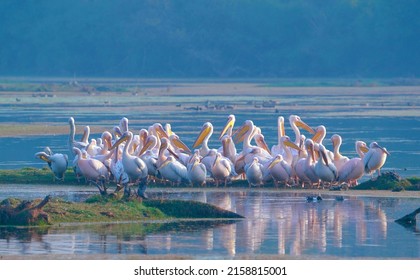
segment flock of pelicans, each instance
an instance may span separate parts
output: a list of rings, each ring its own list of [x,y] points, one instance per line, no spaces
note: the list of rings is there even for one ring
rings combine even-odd
[[[75,118],[70,118],[69,150],[73,158],[74,170],[78,178],[82,177],[96,185],[103,195],[107,192],[106,182],[114,180],[117,186],[116,191],[123,189],[125,195],[132,195],[131,186],[138,185],[137,195],[144,197],[148,180],[160,180],[178,185],[182,183],[201,186],[212,181],[218,186],[223,183],[225,187],[229,181],[237,179],[246,179],[250,186],[261,186],[273,180],[276,186],[280,183],[287,186],[291,184],[311,188],[316,188],[346,183],[349,187],[357,185],[357,180],[366,174],[371,174],[377,170],[380,175],[380,169],[384,164],[389,153],[386,149],[373,142],[368,147],[364,141],[355,141],[355,148],[358,156],[350,159],[340,153],[341,137],[335,133],[331,138],[333,150],[329,150],[322,144],[327,132],[325,126],[320,125],[314,129],[309,126],[296,115],[291,115],[288,120],[295,135],[293,142],[285,133],[284,118],[278,116],[278,144],[269,149],[260,128],[250,120],[246,120],[243,125],[234,131],[235,115],[229,115],[227,122],[219,136],[220,147],[209,148],[208,142],[213,133],[213,126],[209,121],[204,124],[192,147],[192,152],[172,130],[170,124],[166,124],[165,128],[158,122],[146,129],[141,129],[138,135],[129,130],[127,118],[122,118],[118,126],[113,127],[112,133],[106,130],[99,139],[89,139],[90,129],[86,125],[81,141],[75,141]],[[43,152],[36,153],[36,157],[46,161],[57,179],[64,180],[64,174],[68,166],[68,157],[64,154],[54,153],[47,147]],[[300,133],[301,128],[314,135],[310,138]],[[242,144],[240,153],[236,146]]]

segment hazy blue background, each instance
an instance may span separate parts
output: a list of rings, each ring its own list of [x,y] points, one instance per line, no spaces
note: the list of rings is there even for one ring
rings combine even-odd
[[[420,1],[416,0],[243,0],[182,1],[156,0],[145,1],[135,0],[52,0],[48,1],[0,0],[0,76],[46,76],[161,77],[368,77],[405,77],[414,78],[420,76]]]

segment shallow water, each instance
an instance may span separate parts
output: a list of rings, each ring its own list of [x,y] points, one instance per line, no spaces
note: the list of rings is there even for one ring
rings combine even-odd
[[[4,255],[71,254],[81,255],[104,254],[117,257],[126,254],[155,255],[179,255],[202,259],[213,259],[263,255],[265,257],[324,258],[420,258],[420,237],[418,228],[405,228],[393,221],[419,207],[420,199],[403,198],[346,197],[340,202],[335,194],[325,195],[321,202],[307,202],[306,196],[311,194],[269,191],[219,190],[204,190],[179,191],[166,189],[159,191],[154,190],[149,194],[155,198],[187,199],[207,202],[228,210],[234,211],[246,217],[243,221],[198,221],[130,223],[64,226],[45,229],[21,229],[0,228],[0,255]],[[66,190],[73,193],[72,197],[78,200],[90,195],[95,189],[80,190],[76,189]],[[45,190],[38,193],[38,197],[45,194]],[[5,190],[0,197],[8,196]],[[69,197],[63,192],[61,197]]]

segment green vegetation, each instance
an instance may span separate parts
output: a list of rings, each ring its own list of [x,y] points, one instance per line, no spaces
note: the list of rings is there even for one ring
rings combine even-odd
[[[205,0],[187,1],[140,1],[126,0],[122,2],[113,0],[93,1],[70,0],[52,1],[24,1],[2,0],[0,4],[0,43],[0,75],[23,76],[52,76],[177,77],[384,77],[418,77],[420,73],[418,51],[420,47],[418,38],[420,1],[410,0],[406,1],[384,0],[366,1],[356,0],[324,1],[292,0],[247,0],[235,1],[213,0],[210,6]]]
[[[420,190],[420,178],[414,177],[405,179],[401,177],[397,174],[393,172],[385,172],[380,176],[372,180],[372,179],[362,183],[352,189],[361,190],[384,190],[401,191],[405,190],[410,191],[416,191]]]
[[[126,200],[114,196],[104,197],[96,195],[91,197],[85,202],[78,203],[65,201],[61,199],[51,199],[40,209],[34,214],[33,212],[28,213],[27,209],[36,209],[35,205],[39,204],[42,200],[37,200],[30,202],[23,201],[12,198],[6,199],[0,202],[0,225],[51,225],[63,223],[115,222],[130,221],[136,221],[159,220],[179,218],[200,219],[221,219],[244,218],[235,213],[221,209],[215,206],[199,202],[190,201],[150,200],[141,202],[135,199]],[[25,216],[25,219],[17,219],[16,217]]]

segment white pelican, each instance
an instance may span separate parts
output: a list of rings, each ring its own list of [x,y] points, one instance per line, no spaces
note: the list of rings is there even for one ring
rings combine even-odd
[[[271,149],[271,154],[274,156],[279,155],[277,154],[283,155],[283,147],[281,141],[281,137],[285,136],[284,119],[284,117],[279,115],[277,124],[278,132],[278,143],[277,145],[273,145]]]
[[[210,150],[208,146],[208,141],[211,136],[213,133],[213,125],[209,122],[207,122],[203,124],[202,128],[193,145],[193,150],[201,145],[201,148],[199,149],[200,153],[201,156],[204,157],[208,154]]]
[[[221,153],[216,152],[215,159],[211,167],[211,172],[212,176],[216,183],[216,187],[218,187],[220,181],[224,181],[224,185],[226,188],[227,184],[227,181],[230,177],[232,173],[232,165],[230,161],[226,158],[222,157]]]
[[[326,152],[326,151],[325,147],[321,144],[319,144],[319,151],[318,149],[319,156],[319,160],[316,162],[315,167],[315,172],[321,181],[326,182],[331,184],[331,183],[336,181],[338,176],[337,170],[335,166],[331,161]]]
[[[109,174],[108,170],[104,164],[98,160],[91,158],[86,158],[82,155],[82,151],[79,148],[75,147],[73,149],[75,154],[77,155],[77,164],[81,172],[88,182],[89,181],[95,183],[99,190],[101,194],[106,194],[105,181],[109,178]]]
[[[131,182],[135,183],[147,177],[148,174],[147,167],[143,160],[136,156],[134,156],[128,153],[128,149],[131,143],[133,138],[133,133],[130,131],[126,131],[123,135],[113,146],[112,148],[114,148],[120,144],[124,141],[127,141],[124,146],[124,149],[122,155],[122,163],[125,171],[129,177]]]
[[[297,145],[299,145],[300,139],[301,134],[299,128],[302,128],[309,132],[309,133],[313,134],[316,132],[304,122],[303,122],[299,116],[295,115],[290,115],[289,120],[290,125],[295,134],[295,139],[294,143]]]
[[[67,169],[68,165],[68,156],[64,154],[59,153],[55,153],[53,154],[49,147],[46,147],[43,152],[39,152],[35,154],[36,157],[46,162],[47,162],[48,166],[53,173],[54,175],[54,182],[56,178],[57,179],[61,181],[64,181],[64,175]]]
[[[295,168],[296,175],[301,182],[301,186],[304,187],[305,182],[309,183],[310,187],[311,185],[319,183],[319,179],[315,172],[314,151],[314,142],[310,139],[306,139],[305,144],[305,145],[307,152],[307,157],[301,159],[296,163]]]
[[[174,156],[170,155],[166,159],[158,168],[158,170],[162,177],[163,178],[170,181],[171,183],[179,185],[183,182],[189,182],[188,174],[187,169],[183,164],[176,160]]]
[[[128,119],[125,117],[123,117],[120,121],[119,126],[120,130],[123,134],[129,130],[128,127]]]
[[[76,129],[75,122],[73,117],[70,117],[69,120],[70,131],[69,136],[69,142],[68,142],[70,154],[74,154],[75,156],[74,152],[73,147],[75,147],[79,149],[85,149],[89,143],[88,142],[87,140],[82,142],[76,141],[75,138]],[[84,139],[86,138],[85,135],[81,138]]]
[[[117,185],[115,192],[118,192],[122,187],[127,185],[129,182],[129,178],[128,174],[124,171],[124,167],[122,161],[122,157],[121,159],[119,145],[117,145],[110,153],[114,155],[109,166],[109,168],[112,174]]]
[[[326,135],[326,127],[322,125],[315,127],[315,134],[312,138],[316,147],[319,145],[323,145],[323,140],[325,139]],[[327,156],[332,160],[334,159],[334,153],[326,149],[324,145],[325,151]],[[315,154],[315,159],[318,159],[318,154]]]
[[[378,176],[380,176],[380,169],[384,164],[388,155],[390,155],[390,153],[385,149],[387,148],[382,147],[376,142],[372,142],[369,146],[369,150],[365,155],[363,159],[364,163],[365,172],[369,174],[371,174],[377,170],[378,172]]]
[[[177,155],[180,162],[187,166],[188,160],[190,159],[191,151],[179,138],[177,134],[172,133],[171,136],[169,136],[171,147]]]
[[[220,148],[219,148],[218,152],[221,152],[224,156],[228,158],[234,163],[236,160],[237,152],[234,141],[233,142],[232,136],[232,132],[236,119],[234,115],[229,115],[228,118],[227,122],[222,130],[221,135],[220,133],[219,139],[222,143],[222,147]]]
[[[188,179],[190,180],[192,187],[195,184],[202,186],[206,184],[207,170],[204,164],[200,163],[200,159],[197,155],[193,155],[193,156],[190,162],[188,163],[187,168]]]
[[[331,137],[331,141],[333,145],[334,151],[333,163],[337,169],[337,170],[339,174],[341,169],[349,160],[349,158],[345,156],[343,156],[340,152],[340,148],[342,143],[342,139],[340,135],[336,134],[335,134]]]
[[[264,181],[268,181],[268,177],[273,179],[276,186],[277,187],[278,186],[278,182],[283,182],[288,187],[288,183],[292,176],[292,169],[291,165],[284,160],[282,156],[282,155],[279,154],[275,156],[271,162],[267,162],[264,166]]]
[[[357,181],[359,179],[363,176],[365,171],[364,166],[363,157],[369,150],[365,142],[361,141],[356,141],[355,143],[356,151],[359,156],[351,159],[343,165],[339,172],[338,181],[340,183],[344,182],[348,183],[350,187],[358,184]]]
[[[157,148],[157,140],[156,136],[152,135],[149,135],[146,139],[146,141],[141,150],[139,151],[138,156],[144,161],[147,166],[148,174],[152,176],[156,176],[157,174],[157,167],[158,155],[159,151]]]
[[[246,177],[250,187],[253,186],[259,186],[263,185],[263,166],[259,161],[258,157],[254,157],[252,161],[244,166]]]

